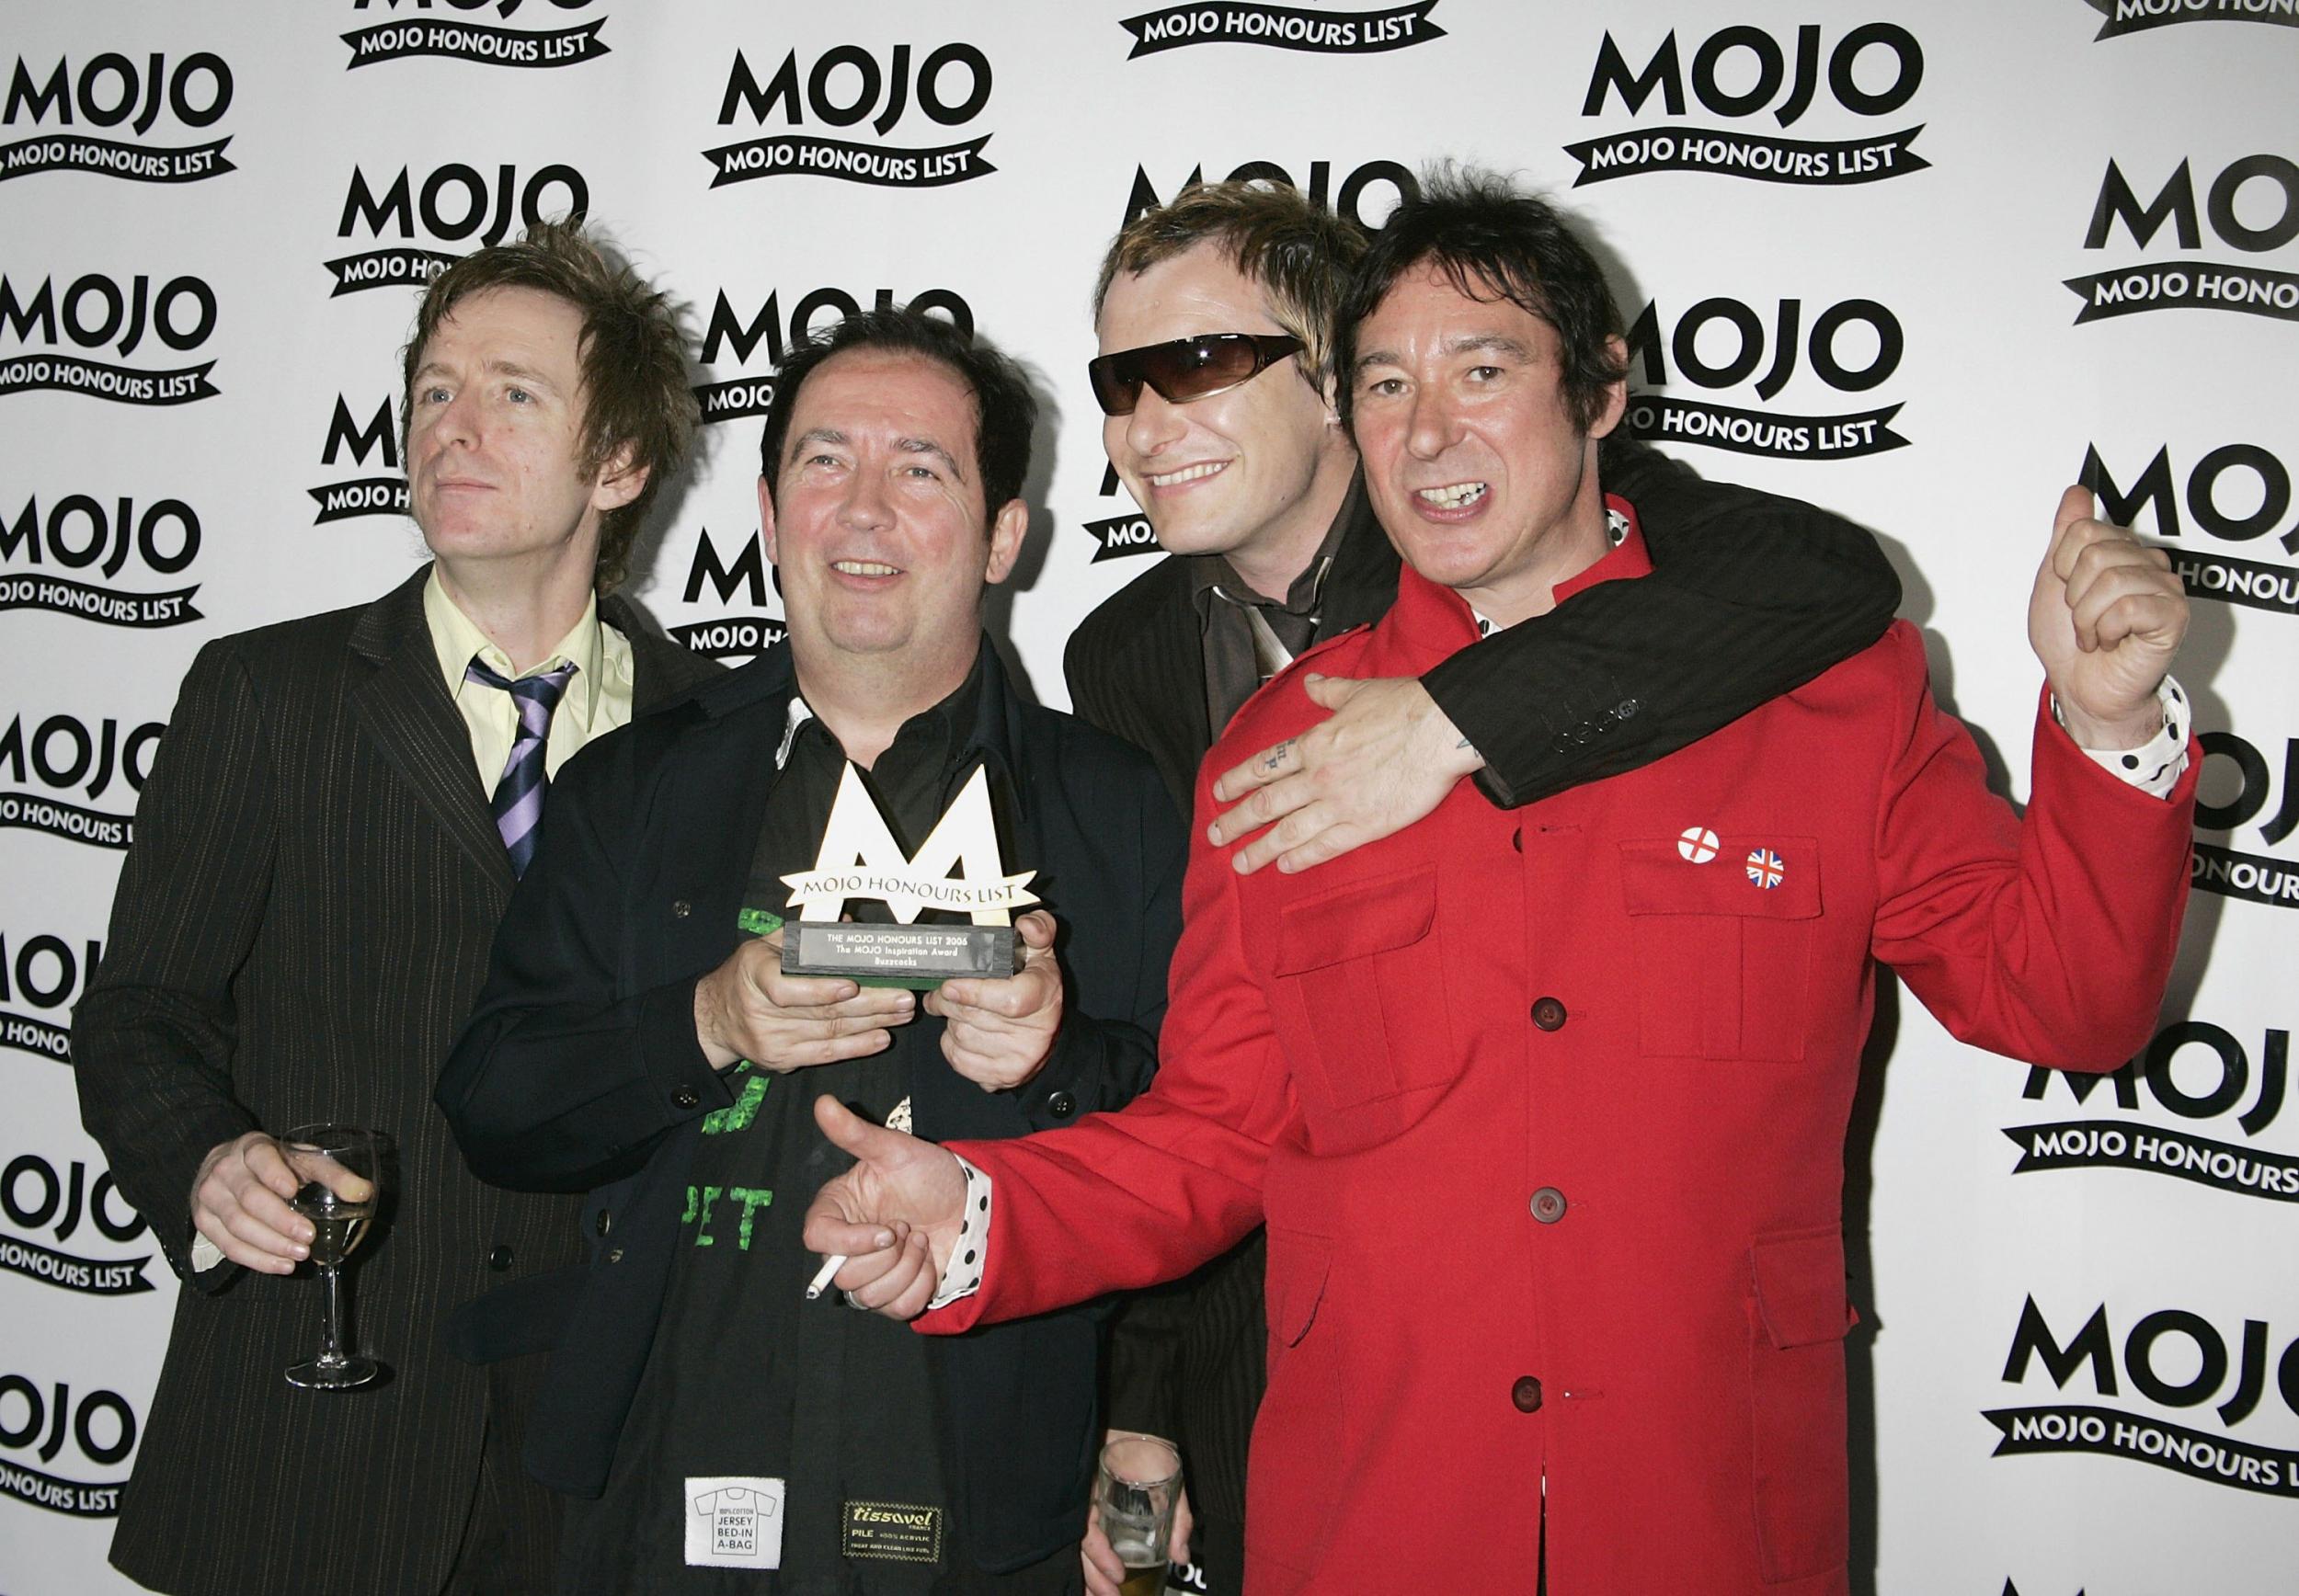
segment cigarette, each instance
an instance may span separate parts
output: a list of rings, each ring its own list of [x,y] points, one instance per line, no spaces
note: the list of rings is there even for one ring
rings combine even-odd
[[[848,1254],[829,1255],[805,1291],[805,1298],[809,1301],[818,1299],[839,1270],[849,1261]]]

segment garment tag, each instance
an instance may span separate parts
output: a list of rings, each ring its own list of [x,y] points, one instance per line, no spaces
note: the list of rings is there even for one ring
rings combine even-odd
[[[684,1553],[686,1565],[759,1569],[780,1568],[785,1483],[783,1479],[753,1476],[689,1476],[684,1483]]]
[[[941,1561],[944,1513],[943,1508],[875,1501],[849,1501],[843,1506],[841,1550],[849,1559],[875,1559],[926,1563]]]

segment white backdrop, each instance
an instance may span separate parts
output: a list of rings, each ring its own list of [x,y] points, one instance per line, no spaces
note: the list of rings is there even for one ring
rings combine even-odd
[[[635,593],[663,623],[714,652],[748,653],[776,610],[753,553],[757,398],[794,326],[875,299],[929,297],[1029,361],[1051,401],[1033,498],[1043,507],[1007,623],[1036,692],[1058,703],[1064,635],[1150,553],[1098,449],[1086,299],[1100,250],[1139,200],[1249,167],[1378,222],[1413,167],[1444,154],[1521,172],[1563,195],[1601,239],[1639,337],[1637,422],[1702,472],[1811,498],[1875,528],[1900,566],[1942,690],[2023,791],[2036,670],[2022,636],[2025,595],[2060,486],[2090,467],[2116,509],[2172,549],[2200,601],[2184,666],[2208,752],[2195,901],[2163,1033],[2133,1067],[2083,1092],[1950,1042],[1913,1002],[1885,1020],[1849,1157],[1859,1577],[1881,1592],[2118,1596],[2288,1591],[2299,1515],[2299,1110],[2284,1117],[2299,888],[2299,521],[2291,364],[2299,348],[2299,20],[2292,0],[1935,0],[1926,6],[1442,0],[1378,9],[1144,3],[770,5],[727,0],[241,0],[0,4],[0,1592],[55,1596],[127,1589],[101,1559],[164,1341],[173,1282],[78,1126],[63,1029],[98,948],[139,781],[190,655],[208,637],[378,595],[420,558],[383,410],[425,263],[578,202],[690,305],[714,424]]]

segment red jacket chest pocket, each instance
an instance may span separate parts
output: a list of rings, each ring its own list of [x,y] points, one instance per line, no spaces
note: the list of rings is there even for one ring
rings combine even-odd
[[[1447,1019],[1441,933],[1435,924],[1436,878],[1434,867],[1425,866],[1349,884],[1287,906],[1279,912],[1272,985],[1275,1019],[1320,1151],[1344,1151],[1381,1140],[1417,1116],[1402,1112],[1395,1100],[1406,1093],[1446,1086],[1460,1067]]]
[[[1665,839],[1625,841],[1619,845],[1623,906],[1634,930],[1641,1054],[1725,1060],[1801,1061],[1808,1031],[1807,993],[1814,924],[1823,912],[1820,849],[1814,838],[1700,833]]]

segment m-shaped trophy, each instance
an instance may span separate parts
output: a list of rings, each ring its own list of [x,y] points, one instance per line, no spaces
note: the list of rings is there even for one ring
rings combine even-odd
[[[1039,901],[1026,887],[1035,870],[1007,874],[1001,858],[986,775],[977,768],[913,858],[898,843],[856,768],[849,762],[843,772],[813,870],[783,875],[795,917],[784,922],[781,968],[787,975],[846,976],[863,986],[932,989],[951,977],[1008,977],[1015,971],[1016,937],[1010,911]],[[849,899],[883,900],[895,923],[863,923],[841,918]],[[916,923],[929,908],[967,914],[970,923]]]

